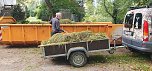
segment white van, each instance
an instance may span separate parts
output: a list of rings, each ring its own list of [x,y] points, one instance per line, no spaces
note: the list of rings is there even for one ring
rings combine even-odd
[[[145,52],[152,53],[152,8],[139,8],[141,9],[136,9],[128,11],[124,19],[124,25],[123,30],[122,43],[123,45],[128,47],[131,50],[133,50]]]

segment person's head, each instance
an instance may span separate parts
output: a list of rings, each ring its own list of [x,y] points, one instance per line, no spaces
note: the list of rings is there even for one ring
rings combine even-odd
[[[56,18],[61,19],[62,18],[62,14],[59,12],[57,13],[56,14]]]

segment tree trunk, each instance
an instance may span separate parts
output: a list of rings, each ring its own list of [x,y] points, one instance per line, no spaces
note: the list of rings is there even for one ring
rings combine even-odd
[[[117,12],[115,8],[115,4],[113,2],[114,10],[113,8],[113,13],[110,13],[110,12],[107,7],[105,1],[106,0],[104,0],[104,4],[105,10],[112,18],[113,19],[113,23],[115,23],[116,25],[117,21]]]
[[[117,22],[117,17],[112,17],[113,19],[114,24],[118,23]]]
[[[55,15],[55,14],[52,9],[53,7],[51,2],[49,1],[51,0],[45,0],[46,3],[50,12],[51,12],[52,16],[50,16],[50,19],[56,16]]]
[[[114,1],[113,4],[113,20],[115,25],[117,22],[118,9],[115,7],[117,7]]]
[[[52,8],[52,3],[51,5],[50,0],[45,0],[46,3],[50,11]]]

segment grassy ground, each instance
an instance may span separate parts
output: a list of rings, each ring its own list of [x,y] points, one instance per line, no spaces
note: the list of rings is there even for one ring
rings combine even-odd
[[[152,64],[150,59],[148,55],[144,54],[134,53],[127,53],[125,54],[121,54],[107,55],[96,55],[92,56],[89,60],[91,61],[88,63],[92,64],[101,63],[110,64],[114,64],[115,66],[115,64],[121,67],[121,66],[125,67],[126,66],[130,68],[131,70],[140,71],[152,71]]]
[[[42,52],[40,48],[17,48],[13,47],[13,48],[0,47],[0,69],[3,71],[152,71],[152,63],[148,55],[147,55],[132,53],[126,49],[124,48],[119,49],[113,54],[109,54],[106,52],[96,53],[90,56],[88,62],[89,63],[85,66],[80,68],[76,68],[70,65],[66,59],[67,58],[62,57],[60,58],[46,59],[42,58]]]

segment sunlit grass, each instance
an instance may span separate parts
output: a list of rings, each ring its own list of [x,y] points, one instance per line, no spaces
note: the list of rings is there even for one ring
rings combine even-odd
[[[96,64],[101,63],[106,65],[107,64],[114,64],[118,65],[127,66],[132,70],[139,71],[152,71],[152,70],[151,66],[152,67],[151,61],[148,55],[144,54],[138,54],[132,53],[129,53],[125,54],[120,54],[106,55],[94,55],[89,58],[89,64]]]

